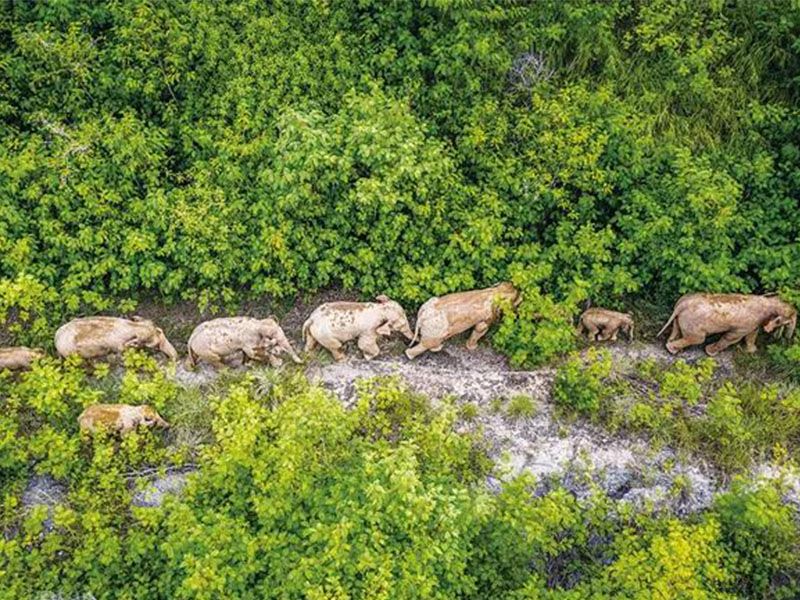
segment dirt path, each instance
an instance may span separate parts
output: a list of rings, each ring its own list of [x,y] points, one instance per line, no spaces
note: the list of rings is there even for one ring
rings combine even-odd
[[[651,502],[656,506],[668,507],[678,514],[699,510],[707,506],[720,485],[710,468],[695,459],[683,460],[669,449],[654,451],[642,440],[610,435],[602,429],[580,424],[565,424],[554,417],[550,394],[556,369],[548,367],[529,371],[512,370],[504,357],[485,347],[469,353],[462,345],[450,344],[439,354],[427,354],[412,362],[395,353],[370,361],[351,357],[346,362],[311,366],[307,376],[331,390],[347,405],[355,399],[355,380],[383,375],[397,375],[413,389],[435,400],[450,396],[459,404],[472,403],[477,409],[475,418],[462,424],[463,430],[480,431],[487,440],[492,457],[505,466],[506,476],[513,476],[525,470],[535,475],[543,490],[557,482],[581,496],[589,494],[594,486],[599,486],[613,497],[637,503]],[[642,343],[628,344],[607,345],[616,364],[651,358],[670,363],[676,360],[659,345]],[[508,400],[519,395],[530,397],[535,405],[532,416],[511,417],[505,409]],[[731,357],[723,355],[719,361],[720,372],[732,371]],[[683,359],[692,362],[705,356],[700,349],[681,355]],[[500,482],[493,478],[488,483],[495,487]]]
[[[497,487],[501,479],[527,471],[535,475],[542,490],[556,483],[564,485],[580,496],[589,494],[594,486],[598,486],[615,498],[667,507],[677,513],[691,512],[707,507],[719,485],[711,469],[696,459],[683,460],[669,449],[654,451],[642,440],[610,435],[604,430],[584,424],[565,424],[554,417],[550,394],[556,369],[548,367],[527,371],[511,369],[505,358],[484,345],[471,353],[458,342],[449,344],[439,353],[428,353],[411,362],[402,353],[403,345],[397,343],[387,348],[384,354],[372,361],[362,360],[352,348],[346,361],[334,364],[325,353],[318,354],[305,370],[309,379],[329,389],[347,406],[355,400],[357,380],[379,376],[398,376],[413,390],[424,394],[435,401],[451,396],[457,404],[474,404],[475,417],[460,424],[463,431],[479,431],[486,439],[490,454],[502,466],[488,484]],[[640,343],[607,345],[616,363],[629,362],[652,358],[671,363],[676,360],[659,345]],[[531,416],[511,417],[503,407],[515,396],[528,396],[534,405]],[[189,386],[204,383],[215,375],[205,368],[195,372],[188,372],[179,367],[177,377]],[[700,349],[681,354],[682,359],[692,362],[705,356]],[[722,373],[732,370],[730,357],[722,356],[719,362]]]
[[[527,371],[511,369],[503,356],[484,346],[473,352],[466,351],[461,343],[448,344],[441,353],[429,353],[411,362],[402,353],[404,346],[397,342],[388,347],[383,355],[372,361],[362,360],[352,348],[346,361],[334,364],[324,353],[316,355],[306,368],[308,379],[330,389],[347,407],[355,400],[357,380],[379,376],[398,376],[413,390],[424,394],[435,402],[450,396],[457,405],[472,404],[472,416],[458,424],[462,431],[478,432],[485,438],[490,455],[501,465],[486,483],[496,490],[503,479],[527,471],[535,475],[540,493],[558,483],[583,498],[599,487],[612,497],[640,506],[648,504],[680,515],[700,510],[710,505],[714,495],[726,485],[710,467],[696,457],[680,456],[668,448],[655,451],[644,440],[610,434],[601,428],[582,423],[567,423],[555,417],[550,395],[556,370],[550,367]],[[669,364],[676,360],[659,344],[639,343],[606,345],[617,365],[630,364],[649,357]],[[155,478],[148,492],[136,501],[140,506],[158,505],[163,495],[180,489],[187,474],[169,474],[164,482]],[[208,366],[189,372],[179,365],[176,374],[178,381],[189,387],[206,384],[217,376]],[[508,400],[518,396],[530,398],[531,409],[522,416],[511,416],[507,410]],[[732,354],[726,353],[717,358],[719,375],[733,374]],[[699,348],[682,354],[679,358],[692,363],[705,356]],[[761,465],[755,471],[766,476],[776,476],[769,466]],[[800,501],[800,483],[798,479],[793,501]]]

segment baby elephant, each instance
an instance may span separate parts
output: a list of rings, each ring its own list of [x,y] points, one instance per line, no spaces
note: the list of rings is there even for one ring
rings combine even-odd
[[[412,359],[427,351],[437,352],[441,350],[444,341],[467,330],[474,328],[466,344],[467,349],[474,350],[479,339],[485,335],[491,325],[499,316],[498,301],[506,301],[517,307],[521,301],[521,295],[510,282],[502,282],[490,288],[457,293],[431,298],[422,305],[418,311],[415,334],[412,343],[419,338],[419,344],[406,350],[407,358]]]
[[[92,432],[103,429],[124,434],[134,430],[140,425],[148,427],[157,426],[163,428],[171,427],[151,406],[147,405],[136,406],[124,404],[96,404],[86,408],[78,418],[79,427],[83,431]]]
[[[26,347],[8,347],[4,348],[0,348],[0,371],[5,370],[22,370],[29,369],[34,361],[45,356],[44,351],[37,349],[33,349]]]
[[[378,336],[389,336],[394,332],[400,332],[410,340],[413,335],[405,313],[401,306],[384,295],[379,295],[374,303],[344,302],[325,303],[316,308],[305,322],[302,329],[306,352],[312,352],[318,343],[329,350],[337,362],[345,359],[345,355],[341,350],[343,344],[354,339],[358,339],[358,346],[367,360],[377,357],[380,352],[377,342]]]
[[[631,314],[618,312],[601,308],[589,308],[581,314],[577,330],[579,335],[588,332],[589,339],[593,341],[616,341],[619,332],[621,331],[626,334],[629,340],[632,341],[634,333],[634,322]]]
[[[775,296],[746,295],[742,294],[715,294],[695,293],[682,296],[675,305],[672,315],[657,336],[659,336],[672,324],[672,330],[666,346],[668,351],[674,354],[686,347],[703,343],[708,335],[722,333],[720,340],[705,347],[706,353],[712,356],[731,345],[735,344],[744,338],[748,352],[756,352],[756,337],[761,326],[767,334],[785,327],[789,337],[793,335],[797,322],[797,312],[792,306]]]
[[[103,316],[77,318],[60,327],[55,334],[55,345],[59,356],[64,357],[76,354],[86,359],[95,359],[104,357],[110,354],[119,354],[130,348],[149,348],[159,350],[171,360],[177,360],[177,353],[160,328],[156,327],[152,321],[136,317],[131,319]]]
[[[297,364],[303,362],[292,347],[278,323],[273,318],[259,319],[248,317],[231,317],[215,319],[202,323],[195,328],[188,342],[188,357],[186,363],[187,367],[192,368],[201,360],[219,368],[246,360],[259,361],[268,360],[273,367],[281,366],[282,362],[278,355],[282,353],[288,354]]]

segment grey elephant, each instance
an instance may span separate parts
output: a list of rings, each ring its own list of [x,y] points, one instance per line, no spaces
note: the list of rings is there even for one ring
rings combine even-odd
[[[580,315],[577,331],[579,335],[587,332],[590,340],[595,341],[616,341],[619,331],[624,332],[632,342],[635,329],[632,314],[619,312],[601,308],[589,308]]]
[[[76,318],[60,327],[55,334],[55,345],[59,356],[64,357],[77,354],[86,359],[95,359],[104,357],[110,354],[121,353],[130,348],[145,348],[156,349],[172,360],[177,360],[177,352],[164,334],[163,330],[155,325],[152,321],[136,317],[131,319],[103,316]]]
[[[10,347],[0,348],[0,371],[5,370],[22,370],[29,369],[34,361],[45,356],[44,352],[39,349],[35,349],[19,346],[17,347]]]
[[[744,338],[748,352],[756,352],[756,340],[759,328],[769,333],[785,327],[789,338],[793,335],[797,321],[797,310],[786,302],[775,296],[758,295],[693,293],[681,297],[675,306],[672,315],[658,334],[660,337],[671,323],[673,327],[666,346],[668,351],[674,354],[687,347],[703,343],[708,335],[723,333],[721,339],[705,347],[706,353],[712,356],[731,345],[735,344]]]
[[[188,341],[188,356],[186,362],[187,367],[192,368],[200,361],[206,362],[218,368],[246,360],[260,361],[267,360],[274,367],[282,365],[279,354],[287,354],[297,363],[302,363],[302,359],[298,356],[275,318],[258,319],[250,317],[228,317],[210,320],[202,323],[195,328]]]
[[[412,343],[418,340],[418,344],[406,350],[407,358],[412,359],[429,350],[435,352],[440,351],[445,340],[473,328],[466,345],[468,350],[476,349],[478,340],[485,335],[491,324],[499,317],[499,303],[508,302],[515,308],[521,301],[521,294],[510,282],[502,282],[489,288],[451,294],[429,299],[419,308],[414,336]]]
[[[380,351],[377,341],[379,336],[389,336],[394,332],[400,332],[410,340],[413,336],[407,317],[401,306],[384,295],[376,297],[377,302],[334,302],[322,304],[314,310],[304,324],[302,330],[306,352],[312,352],[318,343],[328,349],[337,361],[344,360],[346,356],[341,349],[346,342],[356,339],[364,357],[368,360],[378,356]]]

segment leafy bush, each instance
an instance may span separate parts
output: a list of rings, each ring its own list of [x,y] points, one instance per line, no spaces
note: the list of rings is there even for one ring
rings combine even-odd
[[[553,397],[557,405],[576,412],[591,416],[598,414],[604,400],[612,394],[613,390],[610,386],[609,379],[612,373],[612,362],[609,351],[590,348],[584,357],[578,354],[574,355],[559,367],[553,386]]]
[[[530,474],[509,481],[494,495],[483,484],[490,465],[478,438],[455,433],[457,411],[447,403],[437,408],[390,377],[361,383],[352,411],[300,375],[262,371],[227,376],[213,385],[206,405],[211,436],[193,451],[197,469],[179,495],[167,496],[161,507],[132,507],[133,495],[155,475],[183,463],[170,435],[142,429],[121,439],[112,435],[79,436],[74,418],[84,404],[101,400],[148,398],[177,429],[195,423],[196,416],[181,411],[183,390],[157,372],[148,356],[134,352],[125,358],[129,368],[121,380],[103,368],[90,375],[80,365],[44,363],[15,379],[3,378],[3,499],[0,556],[4,598],[21,598],[51,594],[104,598],[321,597],[561,598],[655,595],[674,589],[688,595],[717,597],[746,588],[751,595],[789,595],[797,580],[796,555],[799,532],[777,489],[744,484],[719,498],[713,510],[690,521],[635,512],[599,494],[583,500],[558,487],[541,496]],[[66,495],[55,506],[20,509],[20,497],[31,469],[61,481]]]
[[[797,166],[797,11],[774,2],[715,4],[574,1],[512,5],[440,1],[418,5],[304,1],[274,5],[238,0],[223,6],[178,2],[163,7],[126,0],[101,7],[83,3],[10,6],[0,22],[0,196],[0,316],[23,342],[45,344],[64,317],[87,311],[131,311],[143,298],[234,305],[253,295],[288,296],[341,285],[368,296],[387,292],[412,308],[432,295],[513,279],[526,296],[517,316],[508,315],[492,340],[517,365],[534,365],[573,349],[571,320],[580,301],[618,306],[625,295],[667,306],[683,290],[749,291],[796,288],[800,270]]]

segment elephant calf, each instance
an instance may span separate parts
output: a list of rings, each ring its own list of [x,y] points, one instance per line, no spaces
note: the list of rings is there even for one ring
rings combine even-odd
[[[255,361],[268,360],[272,366],[276,367],[282,364],[279,354],[286,353],[297,363],[303,362],[296,353],[278,323],[273,318],[259,319],[248,317],[230,317],[210,320],[198,325],[191,335],[188,344],[187,367],[192,368],[201,360],[219,368],[248,359]]]
[[[634,322],[631,314],[618,312],[601,308],[589,308],[580,315],[577,331],[580,336],[587,331],[589,339],[593,341],[617,341],[618,332],[623,331],[631,342],[633,340],[634,328]]]
[[[377,342],[378,336],[389,336],[396,331],[401,333],[410,340],[413,336],[406,314],[400,305],[383,294],[376,298],[377,302],[370,303],[350,302],[335,302],[323,304],[316,308],[305,322],[302,329],[306,352],[312,352],[318,343],[328,349],[337,361],[343,360],[345,355],[341,350],[343,344],[354,339],[358,339],[358,346],[367,360],[374,358],[381,352]]]
[[[74,319],[60,327],[55,334],[55,345],[59,356],[64,357],[76,354],[86,359],[95,359],[104,357],[110,354],[121,353],[130,348],[149,348],[159,350],[171,360],[177,360],[177,353],[160,328],[156,327],[152,321],[136,317],[129,319],[101,316]]]
[[[5,370],[22,370],[29,369],[34,361],[45,356],[44,351],[37,349],[33,349],[26,347],[8,347],[4,348],[0,348],[0,371]]]
[[[658,334],[659,337],[671,323],[673,327],[666,346],[668,351],[674,354],[687,347],[703,343],[708,335],[719,333],[723,334],[720,340],[705,347],[705,352],[711,356],[745,338],[747,352],[756,352],[756,339],[760,326],[769,334],[779,328],[786,327],[789,338],[793,335],[797,320],[797,312],[792,306],[775,296],[770,296],[735,294],[714,294],[696,293],[682,296],[675,305],[672,315]]]
[[[498,302],[506,301],[517,307],[521,301],[521,296],[510,282],[502,282],[490,288],[457,293],[431,298],[420,307],[417,317],[416,328],[412,342],[420,339],[417,345],[406,350],[406,354],[410,360],[429,350],[435,352],[440,351],[444,341],[469,329],[474,329],[466,345],[468,350],[476,349],[478,340],[485,335],[491,325],[499,315]]]
[[[92,432],[103,429],[124,434],[136,429],[140,424],[149,427],[156,426],[169,429],[170,425],[150,406],[146,405],[135,406],[124,404],[95,404],[86,408],[78,418],[79,427],[83,431]]]

